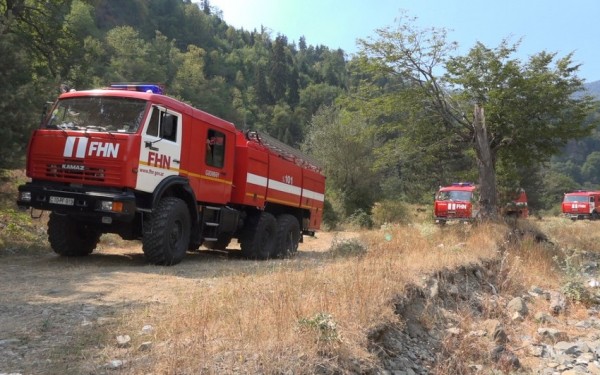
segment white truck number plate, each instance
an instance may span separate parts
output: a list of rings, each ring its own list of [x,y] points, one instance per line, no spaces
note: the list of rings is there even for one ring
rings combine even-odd
[[[49,201],[49,203],[63,205],[70,205],[70,206],[74,205],[74,198],[50,196]]]

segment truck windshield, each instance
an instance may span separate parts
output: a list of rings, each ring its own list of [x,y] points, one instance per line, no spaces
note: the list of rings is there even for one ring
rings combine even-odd
[[[587,196],[578,195],[576,196],[568,196],[568,195],[564,197],[564,202],[587,202],[588,200]]]
[[[440,191],[442,192],[438,192],[438,195],[436,199],[442,201],[469,201],[471,198],[471,192],[467,191]]]
[[[76,130],[82,130],[102,132],[112,132],[135,133],[138,129],[145,113],[146,101],[138,99],[115,97],[108,97],[90,96],[84,97],[70,98],[59,100],[54,108],[45,125],[45,129]]]

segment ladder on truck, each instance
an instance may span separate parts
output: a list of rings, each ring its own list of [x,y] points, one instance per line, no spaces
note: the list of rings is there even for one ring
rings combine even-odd
[[[286,159],[291,161],[300,166],[320,173],[323,169],[321,164],[313,158],[290,146],[265,133],[254,131],[247,131],[246,134],[247,139],[254,141],[266,147],[275,153]]]

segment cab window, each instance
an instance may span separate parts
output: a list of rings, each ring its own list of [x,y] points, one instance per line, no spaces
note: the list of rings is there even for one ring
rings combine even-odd
[[[211,129],[209,129],[207,133],[206,144],[205,163],[209,166],[220,168],[224,167],[225,147],[226,139],[224,133]]]
[[[152,136],[159,137],[163,139],[175,142],[177,141],[177,135],[178,117],[174,114],[163,111],[158,108],[154,107],[152,111],[151,117],[145,134]]]

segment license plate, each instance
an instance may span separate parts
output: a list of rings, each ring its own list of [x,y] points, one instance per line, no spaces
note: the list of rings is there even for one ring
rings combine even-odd
[[[51,196],[50,195],[49,202],[49,203],[53,204],[66,205],[74,205],[74,198],[52,196]]]

